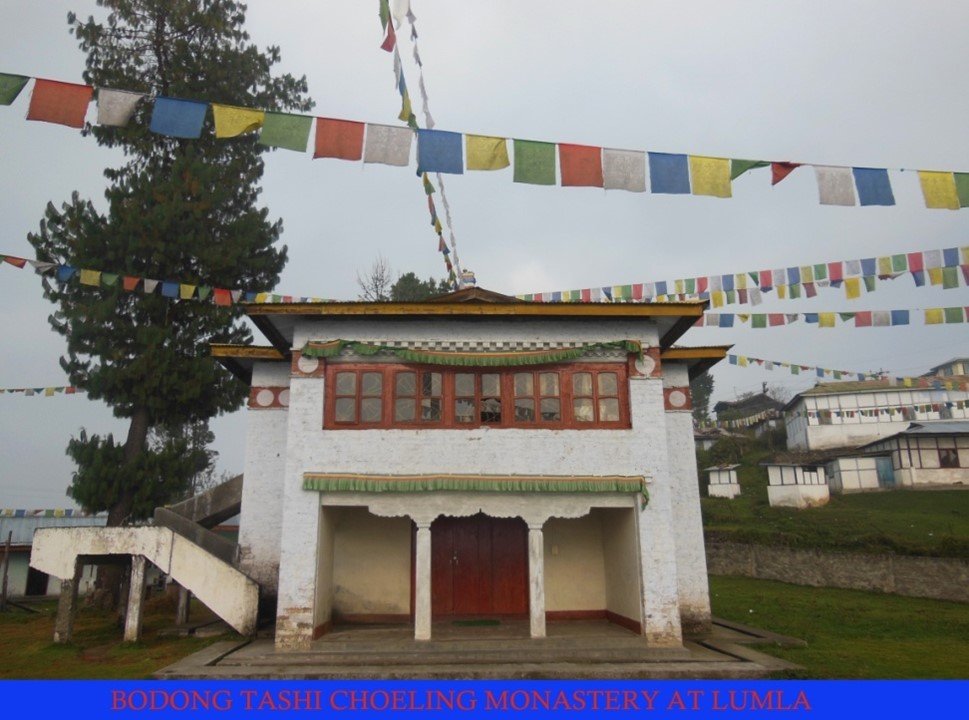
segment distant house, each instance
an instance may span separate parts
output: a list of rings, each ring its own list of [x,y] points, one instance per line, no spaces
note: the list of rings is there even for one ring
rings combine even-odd
[[[830,497],[830,491],[823,466],[819,464],[793,463],[763,463],[768,469],[768,494],[769,502],[772,507],[792,507],[801,509],[828,504]]]
[[[954,422],[912,423],[906,429],[887,438],[873,442],[860,449],[867,453],[884,453],[890,455],[895,481],[901,487],[918,487],[930,485],[969,485],[969,421],[952,421]]]
[[[730,464],[710,467],[705,469],[708,474],[708,497],[721,497],[731,499],[740,495],[741,491],[737,474],[738,464]]]
[[[759,435],[768,430],[779,425],[784,405],[764,392],[732,401],[719,401],[713,408],[716,415],[718,424],[732,428],[749,430]]]
[[[855,455],[832,458],[826,465],[826,472],[828,484],[832,493],[851,493],[896,488],[891,458],[886,455],[870,455]]]
[[[820,384],[795,396],[783,409],[788,450],[821,450],[844,447],[855,447],[888,437],[907,429],[910,423],[936,420],[969,419],[969,392],[951,387],[966,387],[969,376],[950,376],[945,380],[938,378],[920,378],[916,386],[905,386],[888,379],[827,383]]]
[[[0,509],[0,559],[9,536],[11,540],[11,551],[8,566],[7,589],[8,597],[57,595],[60,590],[60,580],[29,566],[29,561],[34,532],[38,528],[85,527],[89,526],[102,527],[106,524],[107,515],[88,515],[72,509]],[[82,571],[79,590],[84,594],[92,588],[94,579],[94,566],[88,564]],[[0,572],[2,572],[2,558],[0,560]]]
[[[955,358],[932,368],[923,376],[928,377],[948,377],[969,376],[969,358]]]

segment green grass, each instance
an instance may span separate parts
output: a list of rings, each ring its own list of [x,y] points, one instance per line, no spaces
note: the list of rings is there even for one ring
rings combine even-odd
[[[969,678],[969,651],[965,648],[969,634],[969,605],[859,591],[797,586],[778,582],[732,577],[711,577],[711,602],[715,616],[805,640],[809,646],[802,648],[756,647],[761,651],[803,666],[803,670],[790,672],[785,676],[799,678],[882,679]]]
[[[122,631],[115,614],[82,607],[76,615],[73,642],[66,644],[56,644],[52,642],[56,601],[35,606],[40,612],[35,614],[14,608],[10,612],[0,613],[0,657],[5,658],[0,665],[0,679],[46,679],[65,678],[88,679],[145,679],[155,671],[203,648],[217,640],[223,640],[233,636],[207,638],[158,636],[158,630],[174,625],[174,604],[165,597],[147,602],[143,626],[143,640],[138,643],[122,643]],[[200,619],[207,610],[193,604],[193,620]]]
[[[953,557],[969,557],[969,490],[897,490],[832,496],[829,505],[803,510],[770,507],[767,498],[767,472],[758,464],[770,454],[765,450],[756,447],[746,450],[738,474],[743,494],[735,499],[701,498],[704,528],[708,541],[716,540],[802,547]]]

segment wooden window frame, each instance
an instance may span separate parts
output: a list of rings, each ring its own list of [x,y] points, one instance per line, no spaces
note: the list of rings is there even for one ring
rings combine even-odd
[[[327,363],[325,371],[325,392],[323,428],[328,430],[421,429],[461,430],[486,427],[497,429],[553,429],[586,430],[631,429],[629,405],[629,374],[627,361],[603,363],[573,363],[518,367],[462,367],[392,363]],[[362,376],[366,371],[383,373],[382,418],[379,423],[364,423],[359,422]],[[338,372],[354,372],[357,376],[357,420],[353,422],[338,422],[334,421],[336,393],[329,390],[335,387],[335,377]],[[440,421],[420,421],[421,375],[433,372],[442,374],[442,412]],[[577,422],[573,415],[572,374],[589,371],[592,375],[594,412],[597,419],[592,422]],[[417,373],[415,421],[399,422],[394,420],[397,374],[403,372]],[[601,371],[616,373],[618,385],[619,421],[598,421],[598,375]],[[499,374],[502,420],[498,423],[480,422],[481,378],[483,374]],[[457,423],[455,409],[455,375],[464,373],[475,375],[475,416],[471,423]],[[523,372],[532,373],[536,420],[527,422],[514,421],[515,392],[514,375]],[[541,421],[540,416],[541,398],[555,396],[540,396],[540,375],[544,372],[556,372],[559,378],[560,421]]]

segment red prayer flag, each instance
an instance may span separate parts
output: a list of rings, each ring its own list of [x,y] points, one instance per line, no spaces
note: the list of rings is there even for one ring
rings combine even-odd
[[[872,311],[857,311],[855,314],[855,327],[872,327]]]
[[[803,283],[803,289],[804,287],[806,297],[811,298],[817,296],[816,286],[812,281],[807,283]]]
[[[64,390],[65,395],[66,394],[76,394],[76,387],[72,386],[66,386]]]
[[[581,290],[581,302],[591,302],[591,289],[587,288]]]
[[[643,300],[644,290],[643,284],[633,284],[632,289],[632,296],[634,300],[639,301]]]
[[[744,289],[737,290],[738,300],[739,304],[748,304],[748,290]]]
[[[924,270],[923,257],[922,252],[913,252],[907,254],[909,270],[913,272]]]
[[[380,46],[381,49],[392,53],[396,43],[396,39],[393,22],[387,22],[387,34],[385,39]]]
[[[774,327],[779,326],[783,326],[785,323],[784,313],[769,313],[768,318],[769,326]]]
[[[772,274],[770,270],[763,270],[759,272],[760,280],[759,285],[761,289],[771,288],[773,284]]]
[[[18,268],[24,268],[27,262],[27,260],[23,258],[12,256],[4,256],[3,261],[8,263]]]
[[[829,281],[834,282],[839,282],[843,280],[843,265],[841,261],[828,263],[828,271]]]
[[[706,292],[708,287],[708,277],[698,277],[696,280],[697,293],[701,293]]]
[[[122,281],[124,290],[130,292],[135,291],[139,282],[140,282],[141,278],[133,276],[124,276]]]
[[[772,185],[776,185],[789,175],[793,170],[800,166],[800,163],[780,162],[771,162],[772,178]]]
[[[351,121],[316,118],[316,134],[314,158],[327,157],[349,160],[361,160],[363,150],[364,123]]]
[[[36,79],[26,119],[60,124],[76,128],[83,128],[84,120],[94,89],[87,85],[81,85],[41,79]]]
[[[213,291],[213,297],[215,305],[224,306],[230,306],[232,303],[231,294],[228,289],[216,288]]]
[[[960,266],[962,271],[964,279],[965,284],[969,287],[969,265],[964,264]]]
[[[603,187],[604,183],[603,178],[601,154],[601,147],[596,147],[566,144],[559,144],[559,154],[561,170],[561,186],[580,186]]]

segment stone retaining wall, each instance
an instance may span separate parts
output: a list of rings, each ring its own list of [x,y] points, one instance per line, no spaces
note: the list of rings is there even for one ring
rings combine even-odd
[[[716,542],[706,544],[708,572],[714,575],[737,575],[804,585],[878,591],[908,596],[963,602],[969,602],[969,559],[921,557],[886,554],[879,555],[811,549],[795,549],[785,547]]]

